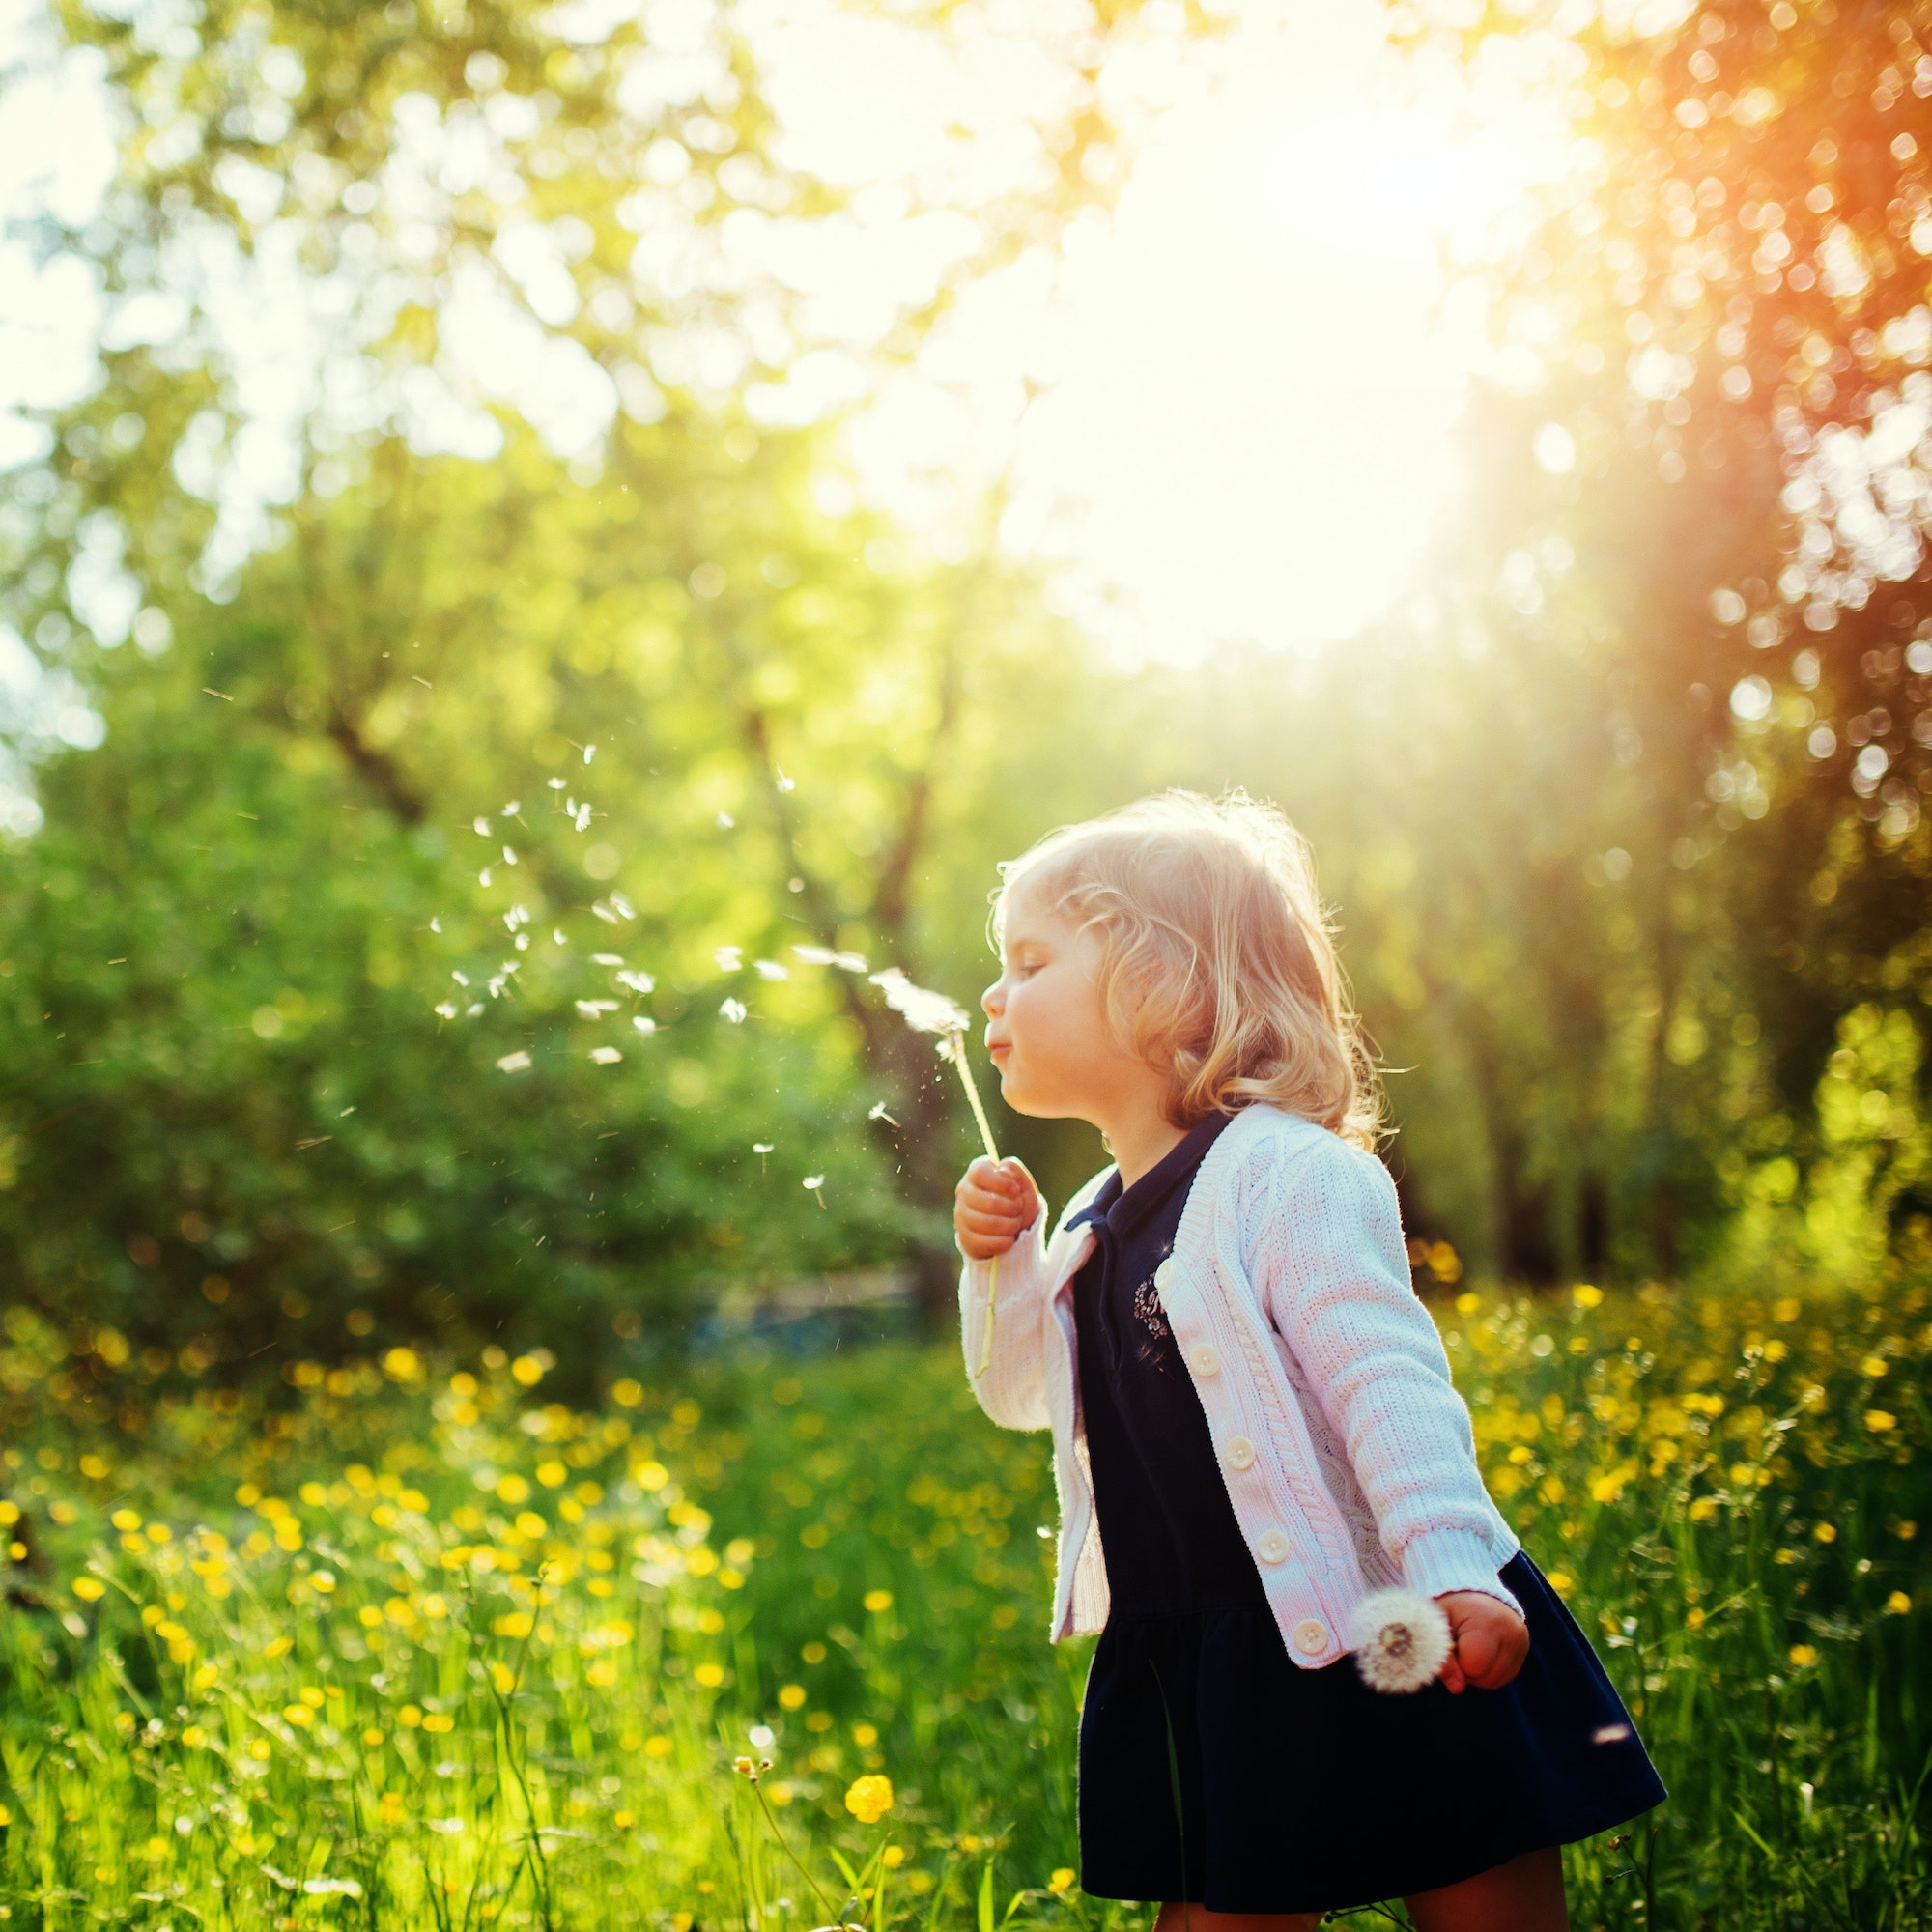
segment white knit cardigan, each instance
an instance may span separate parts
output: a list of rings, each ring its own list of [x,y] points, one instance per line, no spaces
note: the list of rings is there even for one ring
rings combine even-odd
[[[1231,1501],[1293,1662],[1313,1669],[1344,1656],[1351,1609],[1370,1591],[1402,1583],[1430,1596],[1474,1589],[1522,1610],[1497,1574],[1521,1546],[1483,1486],[1468,1410],[1454,1385],[1438,1330],[1411,1288],[1395,1187],[1382,1163],[1321,1126],[1263,1103],[1238,1111],[1201,1161],[1170,1254],[1154,1276],[1169,1323],[1203,1405]],[[992,1264],[968,1261],[960,1278],[962,1339],[970,1384],[988,1416],[1006,1428],[1052,1430],[1061,1521],[1051,1639],[1102,1630],[1110,1603],[1079,1398],[1072,1280],[1094,1245],[1092,1228],[1065,1228],[1115,1171],[1109,1166],[1069,1200],[1050,1242],[1042,1242],[1038,1215],[999,1263],[991,1355],[982,1375]]]

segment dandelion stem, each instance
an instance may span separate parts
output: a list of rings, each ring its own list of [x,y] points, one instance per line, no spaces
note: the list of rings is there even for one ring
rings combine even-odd
[[[999,1157],[995,1141],[969,1065],[963,1031],[955,1031],[949,1035],[947,1056],[957,1068],[988,1157],[997,1164]],[[992,1262],[988,1287],[987,1315],[982,1354],[976,1376],[983,1376],[989,1367],[993,1341],[998,1280],[998,1260],[996,1256]]]

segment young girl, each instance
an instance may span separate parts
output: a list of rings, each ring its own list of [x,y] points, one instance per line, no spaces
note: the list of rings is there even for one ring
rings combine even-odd
[[[1116,1162],[1078,1191],[1046,1242],[1040,1196],[1020,1162],[976,1160],[956,1190],[963,1347],[979,1402],[1004,1427],[1052,1430],[1062,1523],[1051,1637],[1099,1632],[1081,1716],[1078,1799],[1082,1888],[1094,1896],[1165,1901],[1155,1932],[1297,1932],[1325,1914],[1401,1895],[1421,1932],[1562,1932],[1568,1924],[1558,1847],[1632,1818],[1667,1795],[1591,1644],[1489,1497],[1436,1327],[1411,1290],[1394,1184],[1375,1154],[1378,1095],[1299,835],[1271,807],[1174,792],[1051,835],[1004,871],[994,921],[1003,972],[981,999],[1004,1098],[1020,1113],[1094,1123]],[[1401,1586],[1435,1599],[1449,1619],[1453,1647],[1436,1679],[1406,1694],[1372,1690],[1344,1644],[1353,1609],[1370,1591]]]

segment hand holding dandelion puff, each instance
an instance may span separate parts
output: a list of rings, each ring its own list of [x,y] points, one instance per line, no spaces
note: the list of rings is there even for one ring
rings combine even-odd
[[[914,984],[897,967],[868,976],[871,983],[879,986],[893,1009],[899,1012],[913,1031],[938,1035],[938,1054],[956,1066],[987,1155],[996,1165],[999,1160],[995,1140],[970,1067],[964,1035],[972,1020],[966,1010],[947,996]],[[982,1358],[974,1375],[983,1375],[990,1364],[998,1284],[998,1257],[994,1257],[990,1264],[985,1333]]]

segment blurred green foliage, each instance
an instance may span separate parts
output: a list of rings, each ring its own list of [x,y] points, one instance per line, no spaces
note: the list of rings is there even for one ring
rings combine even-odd
[[[1874,421],[1932,381],[1913,316],[1925,156],[1891,137],[1911,21],[1835,39],[1822,0],[1785,42],[1713,7],[1663,34],[1577,36],[1601,139],[1626,157],[1606,188],[1559,185],[1538,244],[1491,269],[1502,338],[1530,340],[1557,270],[1569,358],[1540,389],[1479,385],[1463,432],[1467,488],[1390,614],[1317,661],[1230,648],[1190,667],[1109,665],[999,549],[997,486],[942,555],[851,502],[835,425],[778,428],[744,406],[803,343],[791,293],[724,274],[716,242],[726,219],[820,219],[839,197],[781,162],[755,68],[725,9],[674,57],[627,19],[595,36],[566,9],[200,7],[163,49],[142,17],[73,4],[60,17],[138,128],[98,219],[41,240],[91,261],[117,315],[175,303],[174,324],[116,332],[96,392],[49,421],[46,456],[0,474],[0,617],[23,661],[99,710],[105,742],[78,751],[24,713],[7,730],[46,819],[0,852],[0,1257],[13,1297],[220,1367],[430,1334],[595,1351],[657,1347],[695,1293],[905,1258],[929,1317],[949,1308],[948,1187],[974,1142],[940,1067],[852,970],[807,963],[798,945],[895,965],[971,1003],[994,866],[1051,825],[1171,783],[1272,796],[1310,833],[1401,1124],[1389,1155],[1434,1278],[1812,1268],[1866,1278],[1918,1253],[1930,1216],[1924,1084],[1932,639],[1923,567],[1891,569],[1780,494],[1842,419]],[[976,211],[980,240],[878,352],[898,357],[972,277],[1098,200],[1096,51],[1136,15],[1109,6],[1047,49],[1065,84],[1041,110],[1032,196]],[[548,444],[513,408],[438,389],[453,287],[483,274],[606,415],[600,438]],[[220,275],[284,249],[340,349],[327,393],[299,395],[279,481],[262,456],[249,364],[219,316]],[[1871,270],[1801,280],[1743,247],[1774,203],[1849,223]],[[1704,126],[1660,108],[1727,60],[1778,75],[1795,118]],[[1057,1200],[1098,1162],[1091,1133],[997,1116]],[[487,148],[494,170],[413,175],[432,137]],[[1792,83],[1865,62],[1855,107]],[[722,395],[698,380],[704,341],[739,357]],[[1802,254],[1848,245],[1791,217]],[[1925,495],[1880,491],[1906,529]]]

